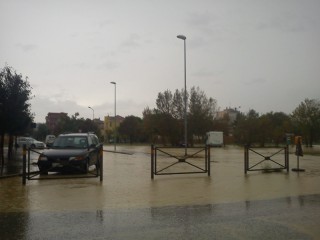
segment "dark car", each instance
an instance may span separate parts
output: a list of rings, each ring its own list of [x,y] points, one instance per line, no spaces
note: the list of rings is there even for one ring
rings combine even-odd
[[[50,149],[45,150],[39,155],[38,162],[38,166],[41,174],[46,174],[49,172],[60,172],[67,169],[70,170],[79,170],[84,173],[87,173],[91,165],[95,165],[97,170],[99,167],[99,160],[101,156],[102,152],[102,145],[99,141],[97,136],[92,133],[71,133],[69,134],[62,134],[57,137],[52,145]]]

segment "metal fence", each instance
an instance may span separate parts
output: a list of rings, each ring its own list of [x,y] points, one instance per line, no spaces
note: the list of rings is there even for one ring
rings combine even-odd
[[[273,147],[257,148],[245,146],[244,151],[244,171],[246,175],[248,171],[276,171],[285,170],[289,171],[289,153],[288,146],[282,147]]]
[[[23,157],[22,181],[22,185],[26,185],[27,180],[41,180],[58,179],[81,178],[95,178],[99,177],[101,182],[102,180],[103,182],[103,147],[101,146],[97,166],[94,170],[88,171],[87,173],[83,173],[79,172],[79,169],[73,169],[75,170],[73,174],[48,174],[46,170],[46,172],[42,172],[38,169],[32,166],[31,159],[31,153],[39,154],[40,155],[42,153],[35,150],[36,149],[26,148],[26,144],[25,146],[24,144],[22,153]]]
[[[210,146],[187,148],[190,153],[185,154],[185,148],[163,147],[156,147],[153,145],[151,145],[151,179],[154,179],[154,175],[163,175],[184,174],[207,173],[210,177]]]

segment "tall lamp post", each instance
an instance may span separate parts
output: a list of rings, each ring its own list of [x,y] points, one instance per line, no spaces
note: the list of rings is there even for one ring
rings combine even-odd
[[[92,110],[93,114],[93,116],[92,120],[94,120],[94,109],[92,107],[88,106],[88,108]]]
[[[116,126],[117,128],[116,123],[116,82],[109,82],[115,86],[114,91],[115,91],[114,96],[114,128],[115,126],[114,133],[114,151],[116,151],[116,139],[117,135]]]
[[[182,39],[184,42],[184,118],[185,132],[184,136],[185,150],[185,156],[187,156],[187,146],[188,148],[187,139],[187,97],[186,90],[187,92],[186,79],[186,36],[182,35],[178,35],[177,38]]]

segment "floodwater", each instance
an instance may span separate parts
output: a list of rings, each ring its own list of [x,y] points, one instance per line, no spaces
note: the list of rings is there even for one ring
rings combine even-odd
[[[196,174],[156,175],[151,180],[151,150],[149,146],[117,146],[117,151],[131,154],[104,152],[104,167],[103,182],[98,178],[80,178],[45,180],[29,180],[23,186],[21,177],[0,179],[0,239],[142,239],[225,239],[320,239],[319,223],[320,219],[320,161],[319,156],[305,155],[299,159],[299,165],[305,172],[292,172],[291,168],[297,167],[297,157],[290,151],[290,170],[274,171],[254,171],[244,174],[244,149],[237,147],[211,148],[211,176],[206,173]],[[171,160],[159,153],[157,158],[158,168],[165,167]],[[259,163],[261,156],[254,153],[250,154],[251,164]],[[186,169],[184,162],[172,166],[172,172]],[[271,158],[283,165],[284,155],[281,153]],[[274,167],[275,162],[267,161],[262,163],[263,167],[269,169]],[[260,151],[263,156],[273,155],[274,149]],[[38,154],[31,154],[32,163]],[[113,145],[104,149],[113,150]],[[191,171],[192,167],[188,166],[186,171]],[[201,166],[202,158],[197,160]]]

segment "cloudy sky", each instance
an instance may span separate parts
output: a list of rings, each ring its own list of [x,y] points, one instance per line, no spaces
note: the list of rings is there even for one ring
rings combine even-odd
[[[48,112],[67,112],[70,116],[77,112],[84,118],[92,118],[93,111],[87,107],[92,106],[96,118],[114,114],[114,94],[115,86],[109,83],[113,81],[117,83],[117,114],[124,116],[133,115],[141,117],[143,109],[147,107],[154,108],[157,94],[168,89],[173,92],[184,87],[183,41],[175,36],[182,34],[186,36],[187,56],[187,88],[198,86],[210,97],[216,99],[220,108],[237,107],[243,112],[253,109],[261,113],[280,111],[290,114],[305,98],[320,99],[320,0],[314,0],[129,0],[0,0],[0,27],[1,31],[0,46],[0,68],[9,65],[28,79],[33,89],[32,111],[35,115],[36,122],[44,122]]]

